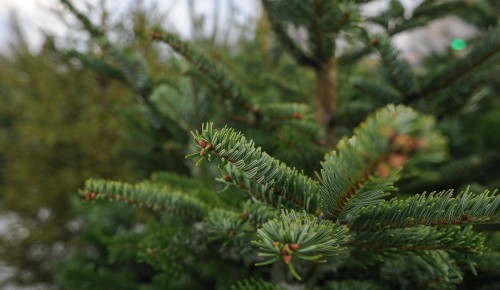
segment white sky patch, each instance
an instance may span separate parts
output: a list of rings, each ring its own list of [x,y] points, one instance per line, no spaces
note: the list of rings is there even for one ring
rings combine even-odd
[[[58,19],[50,9],[65,11],[61,4],[56,0],[0,0],[0,52],[5,49],[10,38],[9,19],[9,12],[15,10],[19,18],[31,48],[35,50],[40,47],[43,40],[42,30],[63,40],[69,32],[67,26]],[[405,55],[415,53],[419,54],[431,51],[438,52],[447,49],[450,41],[455,37],[468,37],[475,34],[473,30],[467,29],[467,25],[455,19],[446,21],[438,20],[427,29],[419,29],[412,32],[398,34],[394,39],[395,44],[402,50]],[[237,10],[236,24],[256,17],[258,13],[258,0],[195,0],[195,13],[205,15],[205,32],[210,33],[214,26],[214,7],[219,5],[218,18],[218,30],[234,30],[236,34],[239,30],[228,26],[229,22],[234,26],[234,22],[226,21],[232,6]],[[143,0],[146,5],[158,3],[159,10],[165,12],[170,9],[166,22],[163,26],[178,33],[186,39],[192,34],[192,25],[188,10],[189,0]],[[85,3],[95,4],[105,1],[111,9],[112,14],[117,15],[135,0],[72,0],[79,9],[85,8]],[[363,11],[366,15],[373,15],[388,7],[389,0],[376,0],[364,6]],[[412,12],[423,0],[400,0],[406,9],[406,17],[410,16]],[[66,11],[63,16],[71,23],[75,23],[75,18]]]
[[[35,49],[41,46],[43,39],[42,30],[52,35],[63,38],[68,31],[67,26],[57,18],[52,10],[65,11],[63,5],[57,0],[0,0],[0,50],[4,49],[11,36],[9,24],[10,13],[15,11],[22,25],[23,31],[27,37],[31,48]],[[218,5],[218,24],[220,29],[226,29],[225,24],[231,8],[236,9],[235,20],[240,23],[255,16],[257,1],[253,0],[240,1],[224,0],[198,0],[193,3],[195,3],[195,11],[197,15],[203,14],[205,19],[206,24],[205,29],[212,29],[214,22],[214,8]],[[189,37],[192,32],[192,27],[188,7],[189,0],[144,0],[145,5],[150,5],[157,2],[159,10],[168,14],[167,23],[163,23],[167,28],[173,30],[184,37]],[[112,14],[118,14],[129,6],[135,0],[107,0],[106,3]],[[73,4],[83,11],[87,11],[85,4],[97,5],[104,0],[73,1]],[[74,23],[74,17],[65,12],[64,17],[68,19],[70,23]]]
[[[16,13],[22,26],[24,32],[28,39],[28,40],[32,47],[39,47],[43,37],[40,32],[40,28],[45,29],[54,30],[54,32],[61,32],[62,30],[59,23],[56,22],[53,16],[49,11],[49,7],[56,7],[58,4],[58,0],[0,0],[0,48],[3,49],[10,36],[10,19],[11,13]]]

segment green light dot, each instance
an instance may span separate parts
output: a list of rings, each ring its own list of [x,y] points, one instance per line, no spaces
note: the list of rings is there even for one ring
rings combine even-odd
[[[451,42],[451,46],[450,44],[452,50],[460,51],[465,49],[467,46],[467,44],[465,40],[460,38],[456,38]]]

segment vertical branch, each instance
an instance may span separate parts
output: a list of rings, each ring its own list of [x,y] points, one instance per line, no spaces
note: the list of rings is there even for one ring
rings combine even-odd
[[[322,141],[323,145],[329,149],[333,149],[336,143],[335,132],[335,121],[337,110],[337,95],[338,85],[336,68],[337,70],[337,59],[335,58],[315,69],[316,76],[315,107],[316,120],[324,130],[325,135]]]
[[[315,109],[316,121],[322,128],[325,135],[322,141],[322,145],[328,149],[333,149],[336,142],[335,133],[335,121],[337,110],[338,91],[337,71],[338,61],[335,57],[335,39],[342,27],[348,24],[352,13],[350,10],[346,10],[343,16],[333,28],[326,29],[325,20],[332,15],[328,13],[337,13],[338,11],[328,10],[325,1],[317,0],[313,1],[315,17],[311,18],[309,23],[305,25],[309,33],[309,41],[310,51],[303,49],[287,32],[287,23],[274,15],[278,9],[286,9],[285,7],[270,0],[262,0],[262,4],[266,12],[273,31],[276,35],[277,39],[296,61],[300,65],[311,68],[315,71],[316,77],[316,84],[314,105]]]
[[[218,33],[218,29],[220,25],[219,22],[219,16],[220,4],[219,0],[215,0],[213,4],[214,6],[213,15],[214,21],[213,19],[213,24],[212,31],[210,39],[212,43],[215,43],[216,38]]]
[[[229,14],[226,19],[228,24],[224,34],[223,41],[222,43],[224,47],[226,47],[230,44],[228,44],[230,35],[236,16],[236,10],[234,2],[229,1]]]
[[[335,126],[334,122],[337,109],[337,77],[336,72],[337,62],[335,56],[335,37],[332,37],[332,42],[329,46],[327,43],[327,36],[321,23],[325,16],[325,9],[323,1],[314,0],[314,8],[316,16],[312,21],[311,28],[314,35],[313,41],[315,42],[314,49],[314,59],[319,60],[319,64],[315,67],[316,81],[316,99],[315,104],[316,120],[323,129],[325,135],[322,141],[322,145],[328,149],[333,149],[336,143],[335,132]]]

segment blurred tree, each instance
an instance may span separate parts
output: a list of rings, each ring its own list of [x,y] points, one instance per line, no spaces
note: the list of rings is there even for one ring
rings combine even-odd
[[[0,239],[0,259],[14,269],[17,274],[2,283],[53,285],[57,263],[67,254],[67,244],[78,230],[78,226],[81,222],[70,205],[71,197],[86,178],[95,177],[109,178],[118,177],[131,180],[147,177],[151,171],[175,168],[182,172],[175,164],[162,162],[156,158],[168,151],[164,145],[166,138],[158,134],[142,115],[140,108],[136,106],[135,96],[124,86],[108,76],[83,69],[80,62],[69,61],[68,57],[58,50],[55,39],[47,35],[41,50],[35,53],[31,52],[15,15],[11,22],[14,34],[8,50],[0,56],[0,176],[1,193],[0,208],[3,215],[10,214],[8,230]],[[143,12],[131,8],[128,12],[131,17],[129,27],[114,27],[109,29],[122,39],[132,39],[135,48],[145,47],[144,40],[129,34],[131,29],[137,32],[145,27]],[[143,54],[165,72],[165,67],[157,61],[158,55],[155,50],[144,48]],[[97,7],[96,11],[101,11],[103,24],[107,22],[106,9]],[[89,43],[88,50],[97,49]],[[76,26],[73,31],[78,34]],[[138,162],[142,168],[137,169]]]

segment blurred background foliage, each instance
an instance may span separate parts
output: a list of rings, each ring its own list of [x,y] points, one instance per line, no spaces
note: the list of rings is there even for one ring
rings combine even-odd
[[[142,117],[140,110],[135,104],[134,95],[123,85],[109,77],[83,68],[81,63],[72,61],[56,47],[54,39],[47,35],[40,52],[34,53],[28,49],[28,39],[23,33],[17,18],[12,18],[12,25],[14,34],[8,50],[0,56],[0,161],[1,209],[4,214],[4,221],[10,228],[1,236],[0,247],[1,260],[20,271],[13,278],[22,284],[41,283],[53,284],[57,264],[67,254],[66,244],[79,229],[80,223],[70,203],[76,189],[89,177],[120,178],[131,180],[147,177],[152,170],[172,169],[172,165],[161,160],[167,153],[162,147],[165,139],[157,135]],[[169,63],[160,60],[157,52],[147,50],[145,30],[146,11],[130,7],[129,13],[133,30],[121,23],[112,28],[131,48],[143,50],[149,61],[164,73],[168,73]],[[86,50],[94,50],[93,44],[88,41]],[[102,9],[103,21],[107,12]],[[73,27],[75,34],[80,30]]]

